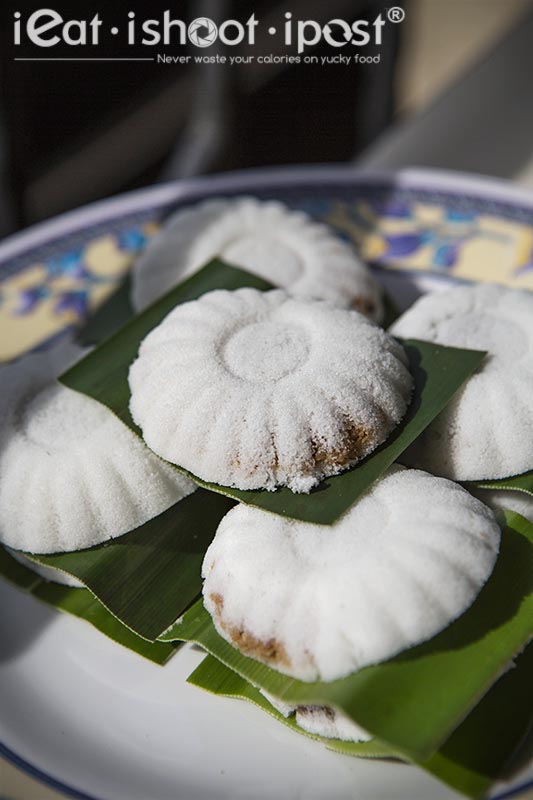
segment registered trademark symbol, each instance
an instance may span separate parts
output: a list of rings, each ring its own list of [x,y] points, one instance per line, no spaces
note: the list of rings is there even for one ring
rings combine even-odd
[[[394,23],[398,23],[402,22],[405,18],[406,14],[404,9],[400,7],[392,7],[388,9],[387,14],[389,21]]]

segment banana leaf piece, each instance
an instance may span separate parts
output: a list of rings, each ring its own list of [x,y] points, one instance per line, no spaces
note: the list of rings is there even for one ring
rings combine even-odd
[[[533,496],[533,470],[521,474],[501,479],[463,482],[465,488],[500,490],[519,491]]]
[[[332,749],[337,749],[337,745],[343,746],[341,752],[348,752],[353,755],[369,758],[390,758],[396,756],[391,750],[381,745],[375,740],[364,742],[340,742],[307,732],[297,725],[293,716],[285,717],[256,689],[247,681],[213,657],[208,655],[187,679],[190,684],[219,696],[246,700],[254,704],[293,730],[315,740],[319,741]]]
[[[381,325],[386,331],[400,317],[402,313],[394,301],[389,293],[384,290],[382,295],[384,312],[384,317]]]
[[[419,765],[441,780],[471,798],[483,798],[496,782],[511,779],[516,772],[532,762],[533,753],[533,645],[530,645],[518,658],[515,665],[500,679],[436,754]]]
[[[39,564],[61,570],[79,579],[109,611],[136,634],[152,642],[197,598],[201,588],[201,564],[220,520],[235,503],[230,499],[199,489],[144,525],[122,536],[89,549],[49,555],[24,555]]]
[[[530,645],[514,665],[493,687],[438,751],[428,760],[418,765],[457,791],[475,800],[484,797],[495,783],[511,778],[513,772],[532,760],[533,748],[533,645]],[[261,693],[241,677],[210,656],[206,657],[187,680],[191,684],[220,696],[243,699],[253,703],[298,733],[309,735],[295,724],[294,717],[286,718],[271,706]],[[333,751],[351,756],[393,758],[396,754],[375,740],[364,743],[355,743],[312,736]]]
[[[115,642],[156,663],[162,665],[175,653],[176,648],[160,642],[150,643],[136,635],[122,624],[100,604],[87,589],[70,587],[47,581],[11,557],[4,547],[0,546],[0,576],[20,589],[53,608],[69,613],[86,621]]]
[[[76,333],[76,341],[81,346],[94,346],[108,338],[116,332],[134,316],[134,311],[130,301],[131,283],[131,277],[128,275],[116,291],[96,310]]]
[[[278,514],[315,523],[331,524],[348,509],[420,434],[447,404],[466,379],[477,369],[485,354],[477,351],[461,350],[412,340],[404,342],[415,382],[414,395],[405,419],[384,444],[357,466],[341,474],[325,480],[308,495],[296,494],[285,488],[274,492],[241,490],[206,482],[178,467],[204,488]],[[129,367],[136,356],[142,339],[178,304],[198,297],[209,290],[224,287],[232,290],[247,285],[263,290],[273,287],[260,278],[217,261],[212,261],[127,324],[117,333],[63,375],[61,381],[71,388],[91,396],[108,407],[139,436],[140,432],[133,422],[129,410],[130,391],[127,379]]]
[[[517,514],[506,512],[500,554],[492,575],[469,610],[434,638],[383,663],[363,669],[344,678],[331,682],[306,683],[290,678],[240,653],[217,634],[210,617],[200,600],[160,638],[164,641],[193,641],[252,684],[291,704],[310,704],[337,707],[392,750],[411,760],[426,760],[440,747],[533,636],[533,525]]]

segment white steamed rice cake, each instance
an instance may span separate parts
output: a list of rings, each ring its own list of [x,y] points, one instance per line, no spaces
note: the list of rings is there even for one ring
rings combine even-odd
[[[479,489],[472,493],[489,507],[496,511],[508,510],[519,514],[533,523],[533,496],[523,491],[509,490],[501,490]]]
[[[361,742],[370,741],[372,737],[363,729],[344,714],[333,708],[321,706],[304,706],[296,707],[295,714],[295,720],[298,726],[308,733],[330,739],[352,742]]]
[[[331,527],[296,521],[239,504],[223,518],[203,562],[203,601],[220,635],[243,653],[302,681],[331,681],[391,657],[436,635],[470,606],[491,573],[498,555],[500,531],[493,512],[455,483],[420,471],[394,467]]]
[[[284,288],[292,295],[328,300],[342,307],[352,307],[379,323],[383,316],[383,303],[379,286],[366,266],[356,255],[351,246],[342,240],[323,224],[316,223],[305,213],[290,210],[281,203],[273,201],[263,202],[250,197],[210,200],[177,212],[167,220],[161,232],[150,241],[133,268],[132,300],[136,310],[142,310],[186,277],[215,257],[259,275],[277,286]]]
[[[203,480],[245,489],[288,487],[297,492],[307,492],[324,477],[333,475],[358,462],[385,440],[405,414],[411,395],[413,382],[402,346],[358,312],[336,308],[325,302],[292,298],[280,289],[264,293],[246,287],[233,292],[220,290],[205,294],[198,300],[179,305],[144,339],[129,374],[131,393],[130,411],[149,447],[163,458],[186,469]]]
[[[338,710],[327,706],[307,705],[296,706],[288,704],[265,691],[261,690],[261,694],[265,697],[273,708],[286,718],[294,716],[296,724],[303,730],[313,735],[331,739],[335,739],[344,741],[359,742],[369,741],[371,737],[367,732],[347,716]]]
[[[432,424],[427,429],[407,455],[410,464],[440,475],[461,481],[502,478],[522,473],[533,469],[533,415],[530,410],[533,391],[533,293],[492,285],[482,285],[464,286],[423,296],[392,326],[391,331],[396,336],[422,339],[449,346],[487,351],[489,356]]]
[[[67,367],[64,347],[30,356],[0,371],[0,542],[16,550],[42,554],[87,548],[123,534],[143,524],[192,492],[196,485],[157,457],[108,409],[96,401],[64,386],[54,379]]]
[[[46,580],[75,588],[85,588],[83,583],[71,575],[59,569],[42,565],[35,562],[20,552],[7,547],[6,550],[11,557],[30,570]]]

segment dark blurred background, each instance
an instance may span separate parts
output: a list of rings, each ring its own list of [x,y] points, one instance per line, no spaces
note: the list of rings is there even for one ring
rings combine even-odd
[[[428,66],[452,74],[455,61],[467,64],[498,41],[530,2],[521,0],[407,0],[393,4],[405,8],[406,21],[383,28],[383,46],[360,48],[365,55],[380,54],[380,64],[344,66],[330,65],[169,66],[142,62],[20,62],[13,58],[36,53],[36,47],[13,47],[13,14],[44,8],[42,2],[4,3],[0,33],[1,104],[0,109],[0,235],[63,211],[115,193],[167,179],[225,170],[274,164],[352,161],[373,148],[393,124],[411,117],[424,105],[406,79],[406,63],[414,59],[419,89]],[[49,3],[66,18],[88,18],[99,11],[106,24],[122,27],[130,9],[143,18],[158,17],[169,7],[173,16],[189,20],[206,15],[217,22],[232,17],[244,22],[253,12],[261,22],[254,54],[288,51],[282,44],[267,35],[269,19],[280,25],[288,8],[295,18],[313,19],[323,24],[332,18],[373,20],[380,12],[385,16],[393,3],[371,0],[183,0],[176,2],[107,0],[103,2]],[[146,55],[146,48],[132,49],[107,35],[97,55],[112,57]],[[207,53],[191,46],[165,48],[162,44],[149,53]],[[305,52],[330,56],[339,52],[322,43]],[[53,48],[53,56],[73,56],[73,47]],[[445,28],[451,18],[462,39]],[[231,55],[246,54],[245,47],[231,47]],[[485,28],[492,30],[480,46],[480,31]],[[459,13],[467,16],[465,25],[456,19]],[[356,52],[358,48],[344,48],[343,53]],[[440,155],[432,161],[447,161]],[[48,49],[37,54],[51,55]]]
[[[24,224],[94,199],[158,180],[163,175],[182,175],[279,163],[342,161],[364,148],[391,120],[393,112],[393,76],[402,25],[390,26],[385,30],[380,63],[350,69],[337,65],[256,66],[169,66],[138,62],[73,62],[14,62],[12,14],[5,15],[1,41],[4,131],[9,155],[9,182],[14,199],[13,211],[17,224]],[[374,0],[296,0],[288,5],[277,0],[201,1],[167,3],[108,0],[104,3],[48,4],[67,18],[88,18],[99,10],[107,24],[123,24],[129,10],[145,18],[158,17],[170,6],[173,16],[189,20],[205,15],[217,22],[231,17],[244,21],[253,13],[261,20],[254,53],[273,51],[267,20],[283,21],[285,11],[324,23],[333,18],[373,20],[388,4]],[[122,56],[147,55],[147,48],[122,48],[116,37],[110,50],[100,45],[98,55]],[[190,45],[186,48],[157,46],[155,52],[206,54]],[[313,48],[315,54],[335,55],[337,51],[324,44]],[[73,55],[73,48],[54,48],[53,56]],[[35,47],[18,47],[15,55],[36,54]],[[25,3],[24,12],[43,7],[42,3]],[[231,55],[246,52],[244,47],[231,47]],[[38,55],[53,55],[48,49]],[[22,11],[20,2],[12,9]],[[279,52],[288,52],[278,43]]]

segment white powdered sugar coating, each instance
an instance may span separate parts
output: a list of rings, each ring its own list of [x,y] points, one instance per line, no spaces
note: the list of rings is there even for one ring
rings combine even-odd
[[[367,732],[345,715],[338,711],[327,707],[319,706],[298,706],[295,713],[296,724],[308,733],[330,739],[353,742],[361,742],[370,741],[372,737]]]
[[[2,370],[0,376],[0,542],[17,550],[42,554],[86,548],[123,534],[151,519],[193,491],[195,485],[157,457],[105,406],[60,384],[54,379],[74,360],[71,355],[66,362],[64,347],[44,354],[36,354]]]
[[[305,213],[291,210],[281,203],[273,201],[262,202],[248,196],[231,199],[214,199],[180,211],[167,220],[161,232],[150,241],[133,268],[132,300],[136,310],[142,310],[183,279],[215,257],[256,274],[287,291],[292,295],[327,300],[338,306],[355,308],[379,323],[384,316],[381,289],[366,266],[356,255],[351,247],[324,225],[315,222]]]
[[[456,480],[476,480],[507,477],[533,469],[533,415],[530,410],[533,387],[533,293],[492,285],[478,285],[461,287],[427,295],[418,300],[390,329],[393,334],[402,337],[418,338],[445,345],[487,351],[489,356],[407,454],[410,464]]]
[[[181,466],[206,481],[248,489],[288,486],[295,492],[307,492],[324,477],[338,473],[374,450],[403,418],[411,395],[412,383],[404,351],[394,339],[357,312],[336,308],[325,302],[291,298],[282,289],[264,293],[248,288],[232,292],[219,290],[177,307],[142,342],[138,357],[130,369],[131,413],[149,447],[166,460]]]
[[[239,504],[224,517],[205,556],[202,570],[204,603],[220,635],[245,654],[272,666],[278,671],[304,681],[333,680],[389,658],[436,635],[470,606],[495,566],[501,533],[493,512],[455,483],[417,470],[405,470],[396,466],[390,469],[338,522],[329,527],[295,521]]]

